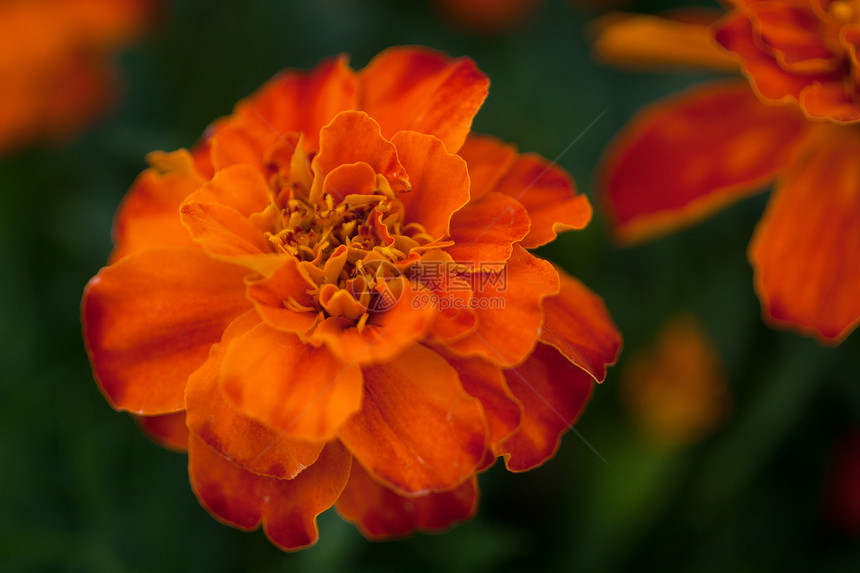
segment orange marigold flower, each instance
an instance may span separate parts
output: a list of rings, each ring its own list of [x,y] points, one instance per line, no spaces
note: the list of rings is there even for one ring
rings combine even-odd
[[[566,173],[536,155],[523,154],[491,137],[469,134],[472,119],[486,96],[489,81],[468,58],[457,59],[423,48],[392,48],[380,54],[364,69],[355,73],[343,57],[328,60],[310,72],[284,71],[212,126],[191,151],[154,152],[117,213],[111,262],[85,287],[82,311],[86,346],[100,388],[114,408],[136,413],[144,430],[169,447],[188,450],[190,482],[201,503],[220,520],[246,530],[262,525],[272,542],[285,549],[299,548],[317,540],[316,515],[333,505],[372,539],[442,528],[473,515],[477,498],[476,474],[501,456],[511,471],[529,470],[553,456],[563,432],[572,424],[619,351],[620,338],[601,300],[582,284],[526,250],[552,241],[558,231],[585,227],[592,209]]]
[[[136,39],[153,14],[154,4],[153,0],[4,0],[0,5],[0,155],[36,139],[55,140],[81,128],[102,112],[111,98],[114,86],[113,70],[110,60],[115,49]]]
[[[774,194],[747,252],[755,273],[755,287],[762,302],[764,318],[774,325],[793,328],[827,343],[838,343],[860,323],[860,260],[854,254],[860,250],[860,93],[857,50],[860,45],[860,4],[847,0],[737,0],[727,16],[712,23],[679,18],[629,17],[607,22],[597,42],[598,53],[615,62],[627,59],[665,66],[698,64],[711,69],[724,69],[729,56],[750,81],[724,80],[695,87],[642,110],[608,149],[601,170],[602,191],[620,241],[634,242],[665,233],[692,222],[776,182]],[[643,57],[641,46],[650,46]]]
[[[670,447],[680,447],[700,441],[718,428],[727,417],[732,401],[729,387],[720,358],[698,318],[692,315],[682,315],[672,319],[663,326],[653,344],[635,355],[624,371],[622,398],[644,434],[660,444]]]

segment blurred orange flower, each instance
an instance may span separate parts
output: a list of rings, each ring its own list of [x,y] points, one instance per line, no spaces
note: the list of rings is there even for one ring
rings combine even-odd
[[[489,82],[470,59],[457,59],[423,48],[392,48],[380,54],[364,69],[355,73],[342,57],[328,60],[311,72],[285,71],[212,125],[192,151],[154,152],[117,213],[111,262],[85,288],[82,312],[86,345],[100,389],[115,408],[138,414],[143,429],[174,450],[188,446],[190,482],[201,503],[218,519],[244,530],[262,525],[272,542],[285,549],[300,548],[317,540],[316,515],[333,505],[372,539],[442,528],[473,515],[477,498],[476,475],[501,455],[512,472],[530,469],[548,460],[620,349],[620,338],[601,300],[583,285],[527,251],[553,240],[559,230],[584,228],[592,210],[566,173],[536,155],[523,154],[491,137],[469,134],[472,119],[486,96]]]
[[[150,0],[6,0],[0,3],[0,156],[34,140],[56,140],[80,129],[104,111],[113,94],[114,80],[111,59],[117,49],[137,38],[153,15],[154,3]]]
[[[662,327],[653,345],[634,355],[624,371],[622,394],[625,403],[644,434],[654,441],[669,447],[683,446],[700,441],[718,428],[727,417],[732,401],[730,391],[719,356],[698,319],[690,314],[673,318]]]
[[[726,80],[695,87],[642,110],[608,149],[601,174],[604,195],[619,240],[633,242],[664,233],[693,222],[776,181],[775,192],[748,248],[757,291],[763,304],[765,318],[776,325],[794,328],[828,343],[838,343],[860,323],[860,238],[860,131],[860,65],[856,56],[860,40],[860,5],[850,0],[737,0],[727,16],[709,25],[697,19],[660,19],[649,16],[618,18],[604,23],[595,47],[612,62],[623,61],[628,53],[635,62],[665,65],[699,65],[723,71],[730,56],[749,81]],[[650,46],[643,57],[642,46]]]
[[[442,16],[452,24],[470,32],[481,34],[502,34],[510,32],[525,23],[538,9],[543,2],[539,0],[434,0],[434,4]]]

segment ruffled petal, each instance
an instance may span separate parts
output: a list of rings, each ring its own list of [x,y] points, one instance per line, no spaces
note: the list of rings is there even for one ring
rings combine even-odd
[[[489,81],[470,58],[452,59],[439,52],[425,48],[397,47],[387,49],[375,57],[360,74],[362,90],[360,106],[379,122],[384,136],[389,137],[400,130],[411,130],[435,136],[442,140],[449,152],[456,153],[463,143],[470,129],[473,118],[487,96]]]
[[[338,442],[328,443],[315,463],[292,480],[285,480],[261,476],[246,471],[206,445],[202,440],[192,435],[189,450],[189,475],[192,488],[200,503],[218,520],[243,530],[254,530],[262,523],[267,537],[276,545],[285,550],[295,550],[315,543],[318,537],[316,517],[334,504],[346,484],[350,472],[351,456]]]
[[[597,19],[590,27],[595,36],[593,46],[597,59],[606,64],[620,67],[674,69],[681,67],[722,71],[736,71],[739,65],[714,39],[709,22],[702,18],[691,21],[682,21],[672,18],[647,15],[634,15],[614,12]]]
[[[699,220],[729,203],[760,190],[771,181],[790,160],[809,129],[807,120],[794,109],[765,105],[758,100],[745,83],[733,81],[699,86],[646,108],[632,121],[612,144],[605,157],[601,172],[604,196],[614,221],[617,239],[626,242],[643,240]]]
[[[290,435],[276,432],[238,410],[226,397],[218,384],[225,351],[231,341],[241,336],[259,324],[260,320],[254,311],[249,311],[234,321],[226,330],[221,342],[213,346],[207,361],[189,377],[186,391],[187,427],[198,437],[211,447],[251,473],[284,479],[291,479],[315,462],[324,446],[324,442],[311,442],[293,439]]]
[[[309,336],[312,343],[325,344],[329,351],[343,363],[371,364],[392,359],[405,349],[421,339],[431,325],[436,312],[432,304],[422,304],[426,300],[424,289],[416,289],[403,279],[398,289],[391,288],[400,291],[399,298],[395,300],[392,307],[380,312],[375,313],[361,329],[351,320],[341,317],[330,317],[321,322]]]
[[[84,292],[82,311],[85,341],[96,378],[104,394],[113,407],[145,415],[163,414],[184,409],[184,390],[188,376],[205,361],[211,345],[218,341],[227,325],[251,306],[244,296],[245,269],[211,260],[201,250],[169,247],[149,250],[130,255],[103,269],[88,284]]]
[[[335,506],[342,518],[355,524],[367,538],[377,540],[408,535],[417,530],[431,532],[437,532],[472,517],[477,508],[478,500],[477,480],[474,476],[459,486],[449,491],[428,493],[418,496],[402,496],[375,481],[358,463],[353,463],[349,480]]]
[[[458,156],[448,153],[440,140],[434,137],[411,131],[404,131],[393,135],[392,142],[397,148],[399,158],[409,176],[411,187],[409,191],[398,195],[406,210],[405,223],[417,222],[421,224],[428,233],[435,238],[441,238],[448,235],[451,216],[464,205],[469,202],[469,175],[465,161]]]
[[[365,112],[353,111],[346,111],[339,114],[320,131],[320,151],[313,161],[313,169],[320,175],[325,176],[341,165],[364,162],[370,165],[375,172],[384,175],[395,191],[407,188],[408,176],[399,160],[395,145],[381,136],[379,123]]]
[[[365,389],[364,401],[361,410],[339,430],[338,436],[365,468],[390,487],[403,494],[415,494],[457,487],[472,474],[483,457],[486,441],[486,424],[479,402],[464,392],[459,382],[456,371],[437,353],[421,345],[412,345],[393,361],[363,368]]]
[[[299,263],[295,257],[284,257],[280,266],[268,277],[249,282],[247,292],[248,297],[254,304],[259,315],[266,323],[274,328],[288,332],[305,333],[318,321],[316,313],[301,309],[306,308],[313,308],[315,304],[313,297],[308,293],[309,283],[300,272],[298,268]]]
[[[613,322],[602,299],[595,294],[578,280],[560,271],[561,287],[559,294],[545,299],[543,307],[545,319],[539,340],[554,347],[573,363],[586,371],[600,383],[605,378],[607,366],[615,363],[621,348],[621,336]]]
[[[553,457],[558,448],[562,434],[574,424],[591,395],[593,380],[589,374],[571,363],[552,347],[540,343],[525,363],[504,373],[510,390],[523,406],[523,415],[520,429],[501,444],[498,452],[504,456],[507,468],[511,471],[525,471],[533,468]]]
[[[324,347],[315,347],[300,340],[296,335],[276,330],[262,323],[229,343],[222,362],[220,384],[227,397],[241,412],[260,421],[267,426],[292,438],[312,441],[329,440],[338,427],[361,407],[362,395],[362,375],[358,365],[340,362]]]
[[[838,343],[854,329],[860,321],[860,243],[860,156],[860,135],[849,129],[834,127],[821,127],[814,142],[784,174],[757,229],[748,252],[755,272],[755,284],[766,315],[779,325],[792,327],[815,336],[827,343]]]
[[[339,112],[357,108],[358,78],[353,70],[349,68],[346,56],[340,56],[326,61],[311,71],[288,70],[277,75],[251,96],[237,104],[230,129],[237,129],[228,136],[234,141],[219,144],[236,148],[233,161],[225,162],[224,157],[228,152],[217,150],[212,156],[222,155],[221,167],[242,160],[246,156],[259,159],[270,145],[293,131],[302,133],[305,149],[309,151],[318,149],[320,130]],[[241,153],[243,145],[250,152]]]
[[[483,262],[492,262],[503,263],[509,259],[513,251],[513,243],[520,241],[528,234],[531,224],[528,211],[518,200],[502,193],[492,192],[483,195],[479,200],[471,202],[454,214],[451,220],[451,239],[455,244],[445,249],[456,261],[476,263]]]
[[[492,190],[498,181],[510,168],[517,156],[516,147],[510,144],[506,144],[494,137],[474,133],[470,133],[458,154],[467,162],[471,184],[470,189],[472,202],[476,201]]]
[[[801,92],[808,86],[815,83],[841,82],[841,71],[821,71],[805,73],[795,73],[782,67],[775,57],[762,49],[762,40],[753,28],[753,24],[746,15],[732,13],[719,23],[715,31],[715,38],[722,46],[738,55],[743,67],[744,72],[756,93],[764,99],[773,102],[800,102]]]
[[[473,306],[478,316],[478,325],[476,331],[447,345],[449,349],[461,356],[480,356],[503,367],[519,364],[530,354],[535,344],[543,322],[542,301],[545,297],[558,293],[559,287],[558,273],[551,264],[530,254],[518,245],[514,245],[513,253],[504,270],[499,273],[479,272],[476,276],[475,294]]]
[[[160,445],[168,449],[179,452],[185,452],[188,448],[189,431],[186,425],[186,415],[185,410],[173,413],[153,416],[135,416],[139,428],[151,439]]]
[[[495,185],[494,190],[508,195],[518,200],[528,211],[532,226],[528,234],[522,241],[523,246],[530,249],[543,245],[555,239],[560,231],[574,229],[583,229],[591,219],[592,211],[590,203],[585,195],[577,194],[573,181],[567,173],[536,154],[521,154],[516,159],[510,169]]]
[[[212,180],[188,197],[180,208],[182,222],[198,244],[211,254],[221,256],[257,255],[270,252],[270,247],[261,230],[252,223],[249,216],[266,208],[271,200],[271,193],[262,175],[249,165],[238,164],[219,171]]]
[[[135,181],[119,208],[114,221],[113,235],[115,246],[109,261],[114,262],[126,255],[153,247],[169,246],[190,247],[195,245],[191,236],[181,222],[178,215],[181,202],[205,182],[195,169],[190,155],[185,149],[167,154],[159,152],[149,154],[148,161],[153,167],[142,172]]]

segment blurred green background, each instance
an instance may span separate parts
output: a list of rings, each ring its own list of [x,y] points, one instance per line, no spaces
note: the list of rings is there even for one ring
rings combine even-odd
[[[508,35],[484,38],[453,29],[424,2],[332,0],[314,2],[189,0],[170,3],[161,22],[145,40],[119,57],[125,81],[124,100],[113,117],[64,147],[35,148],[0,163],[0,570],[97,572],[200,571],[633,571],[853,571],[860,563],[860,543],[830,523],[825,504],[830,455],[838,441],[860,421],[860,337],[856,333],[834,349],[795,334],[769,331],[762,323],[744,250],[768,196],[750,198],[694,228],[643,246],[621,251],[609,242],[600,210],[588,230],[566,234],[541,253],[579,277],[603,297],[625,337],[625,350],[575,428],[609,463],[604,463],[576,434],[568,433],[556,458],[528,474],[509,474],[500,465],[481,476],[482,502],[476,518],[445,533],[372,544],[330,510],[320,518],[320,542],[311,549],[287,555],[268,543],[261,532],[243,533],[216,522],[199,506],[188,485],[185,456],[163,450],[139,433],[130,417],[112,411],[93,382],[80,337],[79,302],[83,286],[107,259],[112,215],[150,150],[190,146],[210,123],[283,67],[311,68],[324,58],[346,51],[357,69],[388,45],[422,44],[473,58],[492,80],[490,94],[473,127],[558,161],[594,201],[593,170],[609,138],[643,105],[708,76],[691,74],[637,73],[601,68],[591,60],[584,26],[595,13],[561,0],[547,0],[536,16]],[[665,320],[681,310],[698,313],[722,358],[735,400],[731,415],[714,434],[698,444],[671,449],[659,446],[639,433],[618,392],[626,362],[651,340]],[[682,2],[652,0],[627,6],[645,12],[682,6]]]

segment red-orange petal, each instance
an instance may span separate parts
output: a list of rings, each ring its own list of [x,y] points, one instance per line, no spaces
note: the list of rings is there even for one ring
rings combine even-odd
[[[270,276],[248,283],[247,296],[252,301],[261,318],[272,327],[283,331],[304,333],[314,325],[317,319],[316,313],[288,308],[288,303],[293,302],[304,307],[314,307],[313,297],[308,294],[309,283],[298,270],[298,260],[294,257],[284,257],[280,266]]]
[[[518,200],[528,211],[532,226],[528,234],[521,242],[525,248],[535,248],[554,240],[560,231],[584,228],[591,219],[592,209],[586,195],[577,194],[573,180],[566,172],[538,155],[529,153],[519,155],[509,170],[495,185],[494,190],[508,195]]]
[[[436,312],[435,308],[430,304],[422,304],[427,289],[416,289],[404,280],[400,297],[391,308],[375,314],[360,331],[353,321],[340,317],[330,317],[321,322],[310,336],[310,341],[316,344],[323,343],[337,359],[346,364],[372,364],[392,359],[405,349],[421,339],[430,326]]]
[[[203,507],[220,521],[242,530],[249,531],[258,527],[262,518],[262,486],[267,478],[248,472],[211,448],[196,435],[191,434],[189,441],[189,478],[192,489]]]
[[[517,156],[517,151],[514,145],[504,143],[495,137],[480,134],[470,133],[458,153],[467,163],[469,171],[471,186],[470,192],[472,201],[476,201],[493,189],[500,178],[507,172]]]
[[[508,388],[502,370],[497,366],[479,358],[462,358],[450,356],[445,356],[449,363],[456,369],[462,385],[466,392],[480,401],[488,423],[488,444],[492,450],[500,442],[508,437],[519,427],[521,420],[521,405]]]
[[[480,356],[503,367],[519,364],[530,354],[537,340],[543,320],[542,301],[545,297],[559,293],[559,274],[551,264],[530,254],[518,245],[514,245],[513,253],[502,273],[496,274],[483,272],[474,280],[479,281],[473,287],[475,298],[474,308],[479,320],[476,331],[463,338],[447,344],[449,349],[461,356]]]
[[[406,47],[388,48],[375,57],[360,73],[361,87],[361,107],[379,122],[384,136],[389,137],[400,130],[411,130],[435,136],[442,140],[449,152],[456,153],[463,143],[470,129],[473,118],[487,96],[489,81],[470,58],[452,59],[440,52],[426,48]]]
[[[245,269],[212,260],[198,249],[167,247],[143,251],[126,257],[100,271],[85,287],[82,309],[84,337],[96,379],[112,407],[146,415],[163,414],[184,409],[184,390],[188,376],[205,361],[211,345],[217,342],[229,323],[251,306],[244,296]]]
[[[253,309],[235,320],[226,330],[221,342],[213,346],[207,361],[189,377],[186,389],[187,427],[208,445],[251,473],[283,479],[291,479],[315,462],[324,446],[324,442],[311,442],[294,439],[290,436],[275,431],[241,412],[227,399],[218,383],[225,351],[231,341],[241,336],[259,324],[260,320]]]
[[[602,299],[595,294],[578,280],[560,271],[561,287],[559,294],[545,299],[543,307],[545,319],[539,340],[554,347],[572,362],[586,371],[600,383],[605,378],[607,366],[615,363],[621,348],[621,336],[613,322]]]
[[[613,219],[617,238],[625,243],[642,240],[697,221],[729,203],[758,191],[768,184],[791,159],[809,127],[807,120],[793,108],[766,105],[760,102],[744,82],[728,81],[698,86],[646,108],[626,127],[607,151],[601,171],[603,195]]]
[[[134,416],[141,431],[158,444],[168,449],[179,452],[185,452],[188,448],[189,431],[186,425],[186,411],[180,411],[168,414],[151,416]]]
[[[799,101],[801,93],[805,87],[816,82],[828,82],[838,78],[839,74],[831,72],[807,73],[793,73],[781,67],[775,57],[762,48],[763,40],[757,34],[747,16],[734,12],[726,16],[715,28],[715,38],[726,49],[736,53],[740,60],[744,72],[756,93],[764,99],[776,102]]]
[[[249,220],[249,216],[266,208],[272,199],[268,186],[259,171],[246,164],[240,164],[223,169],[215,174],[213,179],[189,196],[183,203],[180,209],[182,221],[196,242],[208,252],[220,256],[255,255],[271,252],[262,232]]]
[[[502,193],[492,192],[483,195],[479,200],[471,202],[454,214],[451,220],[451,239],[456,243],[445,249],[455,260],[463,262],[503,262],[509,259],[513,250],[513,243],[521,240],[528,234],[531,224],[528,211],[518,200]]]
[[[293,438],[314,441],[330,439],[341,424],[362,406],[362,376],[358,365],[340,362],[324,347],[315,347],[300,340],[296,335],[276,330],[265,324],[261,324],[230,343],[226,351],[221,368],[221,386],[229,399],[243,413],[260,421],[272,429]]]
[[[318,537],[316,518],[319,514],[333,506],[341,494],[348,481],[353,456],[338,442],[334,441],[327,444],[316,462],[293,480],[268,480],[266,491],[269,500],[264,511],[263,526],[266,536],[276,545],[286,550],[295,550],[315,543]]]
[[[319,154],[313,159],[313,169],[320,175],[325,176],[341,165],[362,162],[369,164],[375,172],[383,175],[392,184],[392,188],[397,191],[408,187],[408,176],[398,158],[397,150],[394,144],[382,136],[379,124],[364,111],[344,111],[339,114],[327,125],[320,132]]]
[[[573,364],[552,347],[539,343],[534,352],[524,364],[505,372],[507,383],[512,393],[524,405],[521,427],[499,447],[499,453],[504,456],[507,468],[511,471],[525,471],[533,468],[553,457],[558,448],[562,434],[572,426],[582,411],[591,394],[593,379],[588,373]]]
[[[159,246],[194,246],[193,239],[181,222],[178,215],[181,202],[205,182],[194,168],[190,154],[185,149],[168,154],[153,153],[148,156],[153,167],[142,172],[135,181],[120,206],[114,221],[113,236],[115,247],[110,257],[111,263],[131,253]]]
[[[206,445],[202,440],[192,434],[189,450],[189,475],[192,488],[200,503],[218,520],[243,530],[254,530],[262,522],[266,536],[276,545],[285,550],[294,550],[313,544],[318,538],[316,517],[334,504],[346,484],[350,472],[351,456],[337,441],[327,444],[316,462],[292,480],[286,480],[260,476],[246,471]]]
[[[402,496],[375,481],[358,463],[353,463],[349,480],[335,506],[342,518],[355,524],[368,539],[378,540],[409,535],[416,530],[431,532],[437,532],[472,517],[477,508],[478,498],[477,480],[474,476],[453,490],[427,493],[419,496]]]
[[[236,113],[249,121],[256,121],[263,127],[279,137],[291,132],[302,132],[305,149],[310,151],[318,148],[320,130],[342,111],[356,109],[358,101],[358,77],[348,65],[348,58],[342,55],[325,61],[311,71],[288,70],[274,77],[259,90],[236,106]]]
[[[860,137],[855,131],[845,128],[821,126],[810,146],[783,175],[751,242],[749,254],[755,273],[755,285],[767,317],[777,324],[794,328],[817,337],[824,342],[838,343],[860,323],[860,260],[857,255],[860,250],[860,173]]]
[[[436,352],[416,344],[404,351],[396,360],[374,366],[363,367],[365,394],[361,411],[348,420],[338,432],[339,437],[366,469],[393,489],[405,495],[455,488],[474,472],[484,453],[486,442],[486,422],[479,402],[464,392],[455,370]]]
[[[452,215],[470,200],[469,175],[465,161],[457,155],[450,154],[440,140],[435,137],[412,131],[403,131],[393,135],[392,142],[397,148],[399,158],[409,177],[412,189],[398,195],[406,210],[404,222],[409,223],[416,222],[421,224],[428,233],[435,238],[441,238],[447,236]]]

